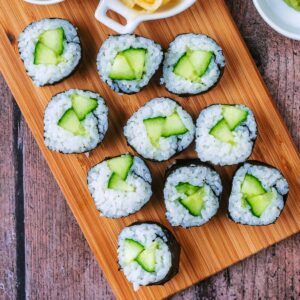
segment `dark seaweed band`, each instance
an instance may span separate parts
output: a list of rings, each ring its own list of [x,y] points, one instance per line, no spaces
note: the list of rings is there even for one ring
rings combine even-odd
[[[81,40],[79,34],[78,28],[75,26],[68,20],[61,18],[44,18],[46,19],[41,19],[37,21],[32,22],[25,27],[22,32],[23,33],[31,26],[40,21],[45,20],[62,20],[68,23],[76,30],[78,39],[79,39],[79,42],[76,42],[72,41],[73,44],[78,44],[80,47],[80,58],[76,66],[71,70],[69,74],[63,77],[62,78],[51,83],[47,83],[42,85],[39,85],[39,87],[42,87],[54,85],[59,83],[63,81],[73,75],[79,68],[82,61],[83,53],[82,45]],[[29,72],[24,63],[24,61],[21,57],[21,53],[20,48],[18,45],[18,50],[20,57],[23,62],[24,67],[26,72],[31,79],[33,80],[33,77],[28,74],[28,72]]]
[[[173,234],[172,234],[170,230],[163,225],[157,222],[151,221],[141,222],[143,221],[137,221],[128,226],[129,227],[137,225],[147,224],[151,224],[159,226],[162,230],[167,240],[166,244],[167,244],[168,247],[171,254],[171,267],[169,271],[165,277],[161,280],[160,281],[148,284],[147,286],[156,285],[162,285],[170,280],[178,273],[179,269],[180,254],[181,250],[180,245]]]
[[[167,161],[168,161],[172,159],[187,149],[193,143],[195,139],[195,134],[192,140],[186,147],[181,150],[178,150],[178,137],[176,137],[176,150],[175,154],[174,154],[166,160],[163,161]],[[148,158],[143,157],[135,148],[134,146],[130,144],[126,136],[125,135],[127,145],[133,149],[136,154],[144,159],[146,159],[153,162],[162,162],[162,161]],[[195,123],[193,118],[178,101],[173,99],[173,98],[168,97],[167,99],[171,100],[177,104],[183,111],[187,112],[190,116],[193,122],[193,124]],[[143,105],[136,110],[127,121],[124,127],[126,126],[127,126],[128,120],[142,108],[146,106],[151,100],[149,101],[148,101]],[[123,134],[124,132],[124,128],[123,129]]]
[[[286,178],[281,171],[272,165],[265,162],[260,161],[256,160],[249,160],[247,161],[239,164],[238,167],[234,173],[232,177],[231,187],[229,195],[231,195],[233,187],[233,182],[235,178],[236,174],[240,168],[242,168],[245,164],[249,164],[252,166],[261,166],[271,168],[277,170],[281,175],[281,176],[287,180]],[[277,220],[280,216],[282,212],[282,210],[280,213],[278,217],[272,223],[268,224],[263,224],[253,225],[236,222],[232,217],[229,210],[229,207],[227,207],[227,217],[232,221],[237,224],[239,224],[247,226],[260,226],[260,227],[264,226],[268,226],[276,223]],[[288,198],[289,192],[289,191],[284,195],[278,192],[275,186],[270,186],[275,188],[278,194],[280,194],[283,198],[284,205],[285,205]]]
[[[68,154],[81,154],[88,153],[92,150],[99,146],[104,140],[106,136],[106,132],[108,131],[102,133],[99,129],[99,123],[100,121],[97,115],[93,112],[90,112],[94,115],[98,122],[97,123],[97,129],[99,136],[103,136],[102,140],[98,142],[96,146],[91,149],[81,152],[75,152],[69,153],[68,151]],[[57,96],[61,94],[64,94],[71,90],[75,90],[73,89],[69,89],[62,92],[57,93],[54,95],[53,95],[51,99],[46,106],[44,112],[44,119],[45,117],[45,112],[52,99]],[[98,93],[93,91],[87,90],[79,90],[83,92],[93,93],[97,94],[103,101],[103,105],[108,109],[106,102],[106,100]],[[107,128],[109,128],[109,119],[107,116]],[[61,151],[54,151],[56,152],[64,154],[66,154],[65,152]],[[44,129],[44,133],[43,135],[44,139],[44,143],[45,141],[45,126]],[[54,150],[50,149],[46,144],[46,146],[49,150],[53,151]],[[109,115],[109,110],[108,113]]]

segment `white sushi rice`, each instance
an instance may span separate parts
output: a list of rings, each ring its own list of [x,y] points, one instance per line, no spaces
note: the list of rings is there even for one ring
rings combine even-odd
[[[89,190],[101,215],[110,218],[118,218],[127,216],[140,210],[150,199],[152,195],[152,190],[151,186],[152,180],[150,171],[142,159],[138,157],[134,157],[133,164],[126,179],[126,183],[136,188],[134,192],[126,192],[113,190],[108,188],[108,182],[112,174],[112,172],[108,166],[106,160],[93,167],[88,174],[88,184]]]
[[[225,59],[221,48],[214,40],[207,36],[200,34],[183,34],[176,37],[174,41],[170,43],[167,53],[166,53],[163,65],[163,75],[161,79],[161,84],[166,86],[169,91],[175,94],[197,94],[205,92],[217,83],[222,74],[222,70],[225,66]],[[196,50],[201,50],[214,52],[215,57],[211,61],[206,72],[201,78],[201,82],[194,82],[185,79],[177,75],[173,72],[175,66],[181,57],[186,53],[187,49]]]
[[[177,153],[187,148],[193,141],[195,133],[195,127],[191,116],[179,105],[174,101],[168,98],[156,98],[148,102],[135,113],[133,115],[128,121],[124,129],[124,134],[129,144],[141,155],[145,158],[159,161],[163,161],[168,159]],[[175,110],[177,112],[188,131],[188,132],[182,135],[167,137],[168,138],[160,137],[160,148],[158,149],[153,146],[148,138],[145,126],[143,122],[146,119],[158,117],[160,116],[165,117],[171,115]]]
[[[168,240],[161,227],[155,224],[150,224],[144,223],[146,224],[132,225],[134,226],[125,227],[121,232],[118,239],[118,254],[119,264],[126,277],[133,285],[135,292],[141,286],[147,285],[158,282],[165,278],[172,266],[172,259],[171,252],[167,244]],[[128,265],[124,260],[124,239],[131,239],[136,241],[143,245],[146,249],[155,241],[159,241],[159,247],[156,251],[156,261],[155,272],[148,272],[143,269],[138,263],[134,261]]]
[[[24,31],[19,36],[18,43],[20,56],[24,63],[27,73],[32,79],[35,85],[42,86],[55,83],[63,79],[72,73],[79,63],[81,58],[81,50],[80,41],[76,29],[69,21],[61,19],[44,19],[33,23],[26,27]],[[46,65],[44,64],[34,65],[34,58],[35,48],[41,34],[47,30],[59,28],[61,27],[64,29],[65,36],[64,49],[62,56],[64,60],[57,65]]]
[[[89,151],[95,148],[103,139],[108,128],[108,109],[102,97],[97,93],[75,89],[72,89],[56,95],[52,98],[45,110],[44,119],[44,140],[47,147],[51,150],[66,153],[80,153]],[[86,116],[82,123],[87,132],[87,135],[75,135],[59,126],[58,122],[67,110],[72,107],[70,95],[77,94],[95,99],[99,102],[97,108]]]
[[[104,42],[99,51],[97,58],[97,68],[101,78],[105,82],[115,91],[119,93],[134,93],[139,92],[142,88],[148,84],[150,80],[161,64],[163,57],[162,49],[160,45],[149,39],[134,35],[127,34],[125,35],[121,35],[111,36]],[[140,48],[147,49],[146,61],[145,64],[145,72],[141,80],[112,80],[109,76],[115,57],[120,52],[130,48]]]
[[[243,105],[237,105],[237,107],[248,112],[247,119],[243,122],[232,132],[234,137],[234,145],[224,142],[217,139],[208,132],[223,118],[222,113],[222,105],[218,104],[216,105],[212,105],[201,111],[196,124],[196,151],[200,159],[205,162],[209,161],[213,164],[218,165],[231,165],[243,162],[251,155],[257,135],[257,128],[255,118],[251,110],[247,107]]]
[[[222,183],[219,174],[207,166],[202,165],[202,166],[191,164],[191,165],[178,168],[170,174],[166,180],[166,183],[164,189],[164,197],[166,208],[166,216],[172,226],[181,226],[187,228],[193,226],[199,226],[206,223],[217,213],[219,206],[219,198],[222,192]],[[186,195],[177,191],[176,186],[180,183],[188,183],[192,185],[200,187],[205,186],[204,206],[201,212],[201,216],[192,216],[189,212],[178,200],[186,197]]]
[[[272,167],[260,165],[254,165],[250,163],[246,163],[238,169],[233,179],[231,194],[229,200],[229,213],[231,218],[238,223],[252,225],[267,225],[275,222],[279,216],[285,204],[284,197],[288,192],[289,190],[288,182],[278,170]],[[266,209],[260,217],[257,217],[252,214],[250,206],[243,207],[241,188],[243,182],[246,174],[251,174],[259,180],[267,192],[274,192],[275,195],[270,205]]]

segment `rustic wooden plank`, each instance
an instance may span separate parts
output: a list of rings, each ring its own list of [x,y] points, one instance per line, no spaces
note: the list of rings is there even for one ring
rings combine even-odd
[[[24,188],[26,235],[26,294],[29,299],[109,299],[113,297],[109,287],[105,288],[106,281],[77,224],[53,177],[26,124],[22,121],[22,127],[24,131]]]
[[[18,292],[17,281],[17,272],[18,270],[16,262],[17,258],[16,247],[19,238],[16,234],[16,226],[15,217],[16,201],[18,198],[16,189],[17,175],[18,177],[17,170],[18,166],[15,160],[16,158],[16,151],[15,147],[18,143],[18,124],[16,119],[18,116],[18,109],[12,100],[12,96],[7,86],[4,82],[3,77],[0,77],[0,117],[0,156],[0,221],[0,299],[15,299]]]
[[[34,158],[33,156],[32,158]],[[35,195],[34,193],[33,195]]]

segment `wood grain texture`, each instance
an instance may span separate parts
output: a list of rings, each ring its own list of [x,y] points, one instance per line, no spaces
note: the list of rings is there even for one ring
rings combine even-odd
[[[34,184],[38,178],[39,171],[36,171],[32,174],[31,181],[28,181],[28,186],[30,186],[30,184]],[[33,193],[29,193],[25,192],[26,197],[36,197],[37,191],[39,191],[39,189],[35,189]],[[43,248],[39,250],[35,249],[34,251],[35,251],[38,253],[40,251],[42,256],[40,260],[41,262],[43,261],[43,257],[42,252],[44,252],[44,248]],[[63,295],[69,295],[70,297],[74,295],[73,293],[72,295],[72,291],[71,289],[69,294],[67,294],[67,293]],[[51,241],[51,236],[46,244],[48,242],[50,247],[53,240]],[[47,216],[47,211],[42,209],[42,205],[41,207],[41,212],[46,213]],[[30,164],[26,166],[26,163],[25,165],[25,171],[27,167],[28,168],[31,168]],[[43,198],[43,196],[37,199],[39,199],[39,202],[42,202]],[[37,264],[33,270],[38,270],[39,268]],[[68,289],[67,286],[63,285],[63,289],[61,290]],[[24,154],[27,151],[32,151],[31,147],[27,150],[25,150]],[[34,294],[34,287],[31,292],[32,292],[32,295],[38,295],[38,294]],[[31,158],[34,162],[34,156],[29,156],[29,159]],[[36,233],[38,236],[38,228],[36,228]],[[37,263],[35,261],[32,266],[31,264],[30,266],[33,267],[35,266],[33,265]],[[42,282],[43,278],[42,276],[39,280]],[[48,253],[45,255],[49,256],[50,252],[46,252]],[[34,169],[34,168],[38,169],[38,168],[33,166],[32,168]],[[40,187],[44,187],[43,183]],[[49,209],[53,208],[51,207],[53,206],[49,207],[47,208]],[[56,235],[52,237],[55,239]],[[70,265],[72,265],[72,261],[71,260]],[[74,247],[71,247],[71,249],[74,249]],[[30,276],[28,280],[29,282],[30,280]],[[38,281],[36,287],[38,287]],[[59,289],[57,289],[57,292],[59,292]],[[48,220],[51,219],[49,216]],[[37,243],[36,246],[40,244],[38,243]],[[25,186],[25,191],[26,191],[26,187]],[[26,158],[26,162],[27,160],[28,158]],[[56,294],[52,294],[53,296]],[[39,294],[41,295],[43,295],[44,294]],[[34,228],[31,229],[34,230]],[[62,231],[64,231],[63,228]],[[45,237],[42,238],[45,239]],[[32,259],[35,260],[35,258]],[[34,274],[34,272],[31,273]],[[29,209],[28,212],[30,211]],[[42,274],[44,273],[39,273]],[[83,294],[78,294],[81,295]],[[28,238],[30,238],[29,236]],[[28,249],[30,249],[29,247]],[[67,263],[66,265],[68,265]],[[91,293],[90,295],[92,295]],[[27,209],[26,210],[27,212]],[[46,219],[47,221],[47,218]],[[76,239],[75,240],[76,242]],[[50,274],[51,276],[51,273]],[[62,287],[62,284],[61,285]],[[76,293],[75,294],[76,296]]]
[[[15,121],[16,114],[14,112],[13,106],[11,105],[12,97],[7,86],[5,86],[3,78],[1,76],[0,83],[1,87],[0,94],[1,99],[8,101],[1,101],[0,110],[0,114],[3,115],[3,124],[10,124],[10,126],[1,126],[0,131],[0,151],[1,155],[0,164],[0,221],[0,267],[0,298],[5,299],[12,299],[16,297],[17,293],[17,258],[16,251],[17,251],[15,215],[16,210],[15,199],[18,199],[16,184],[18,176],[16,173],[17,167],[18,167],[14,161],[14,152],[18,146],[18,143],[15,137],[19,128],[18,124]]]

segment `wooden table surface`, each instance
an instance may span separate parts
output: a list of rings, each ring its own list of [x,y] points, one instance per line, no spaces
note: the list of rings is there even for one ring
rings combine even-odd
[[[0,74],[0,131],[1,135],[0,148],[0,299],[115,299],[84,238],[20,113],[6,84]],[[300,233],[230,268],[174,297],[174,299],[300,299]],[[280,36],[265,24],[256,11],[251,0],[226,0],[241,32],[288,127],[296,145],[300,149],[300,43]]]

